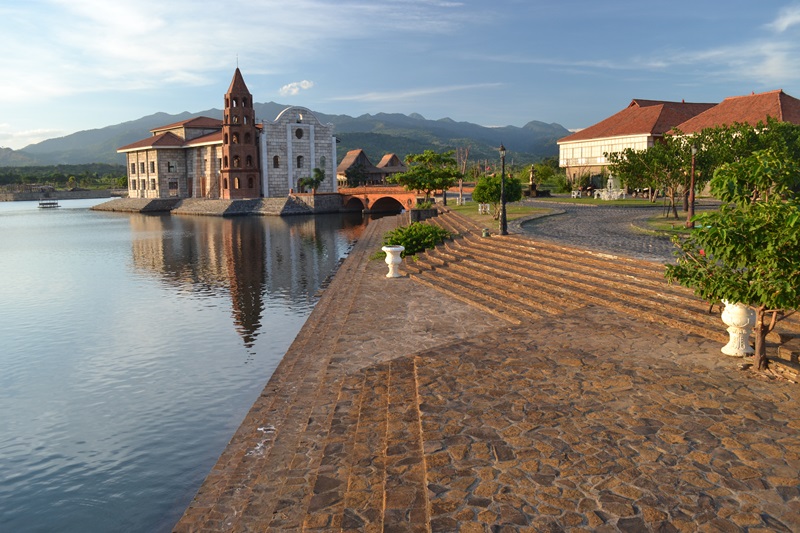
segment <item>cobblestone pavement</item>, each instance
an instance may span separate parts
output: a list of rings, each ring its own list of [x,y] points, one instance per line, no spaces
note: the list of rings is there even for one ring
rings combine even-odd
[[[585,205],[529,200],[528,204],[542,207],[553,208],[555,214],[530,220],[522,223],[520,232],[542,239],[583,248],[623,255],[640,259],[662,262],[672,261],[674,247],[668,237],[636,230],[634,226],[642,223],[645,219],[664,214],[664,206],[644,207],[634,207]],[[676,224],[682,224],[684,220],[677,220]]]
[[[391,223],[385,219],[367,230],[340,270],[175,530],[180,531],[440,531],[479,532],[551,531],[800,531],[800,419],[797,415],[798,386],[738,369],[737,360],[721,356],[717,343],[664,326],[641,322],[606,307],[580,304],[570,312],[516,326],[405,278],[387,281],[385,264],[368,258]]]

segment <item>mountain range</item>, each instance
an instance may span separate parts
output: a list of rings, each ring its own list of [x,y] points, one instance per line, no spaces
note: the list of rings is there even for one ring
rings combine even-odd
[[[557,140],[570,134],[561,124],[532,121],[523,126],[488,127],[466,122],[457,122],[451,119],[429,120],[418,114],[409,115],[382,113],[352,117],[345,115],[330,115],[313,112],[322,123],[334,123],[338,146],[339,161],[348,150],[362,148],[373,163],[377,163],[385,153],[395,153],[401,158],[410,153],[419,153],[427,149],[439,151],[470,147],[469,160],[492,160],[498,158],[498,147],[501,143],[507,148],[509,160],[521,164],[534,162],[558,154]],[[211,109],[195,113],[185,112],[178,114],[157,113],[134,120],[102,128],[87,130],[29,145],[19,150],[0,148],[0,166],[14,166],[104,163],[126,164],[124,155],[115,152],[118,148],[149,136],[151,129],[199,116],[222,118],[222,109]],[[256,118],[271,121],[288,106],[272,102],[255,104]]]

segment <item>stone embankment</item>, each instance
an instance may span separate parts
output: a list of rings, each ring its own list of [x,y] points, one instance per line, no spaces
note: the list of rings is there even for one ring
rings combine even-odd
[[[45,194],[41,192],[27,191],[29,192],[0,192],[0,201],[36,201],[43,198],[43,194],[47,199],[56,200],[72,200],[85,199],[110,198],[112,194],[111,190],[104,189],[102,190],[58,191],[49,191]]]
[[[246,215],[269,216],[285,216],[341,212],[341,197],[337,194],[299,194],[281,198],[264,198],[237,200],[201,199],[197,198],[187,199],[158,199],[126,198],[116,199],[93,207],[94,210],[145,213],[154,213],[158,212],[185,215],[226,216],[242,216]]]
[[[404,264],[408,277],[387,280],[385,263],[368,259],[380,246],[382,234],[400,222],[390,218],[371,223],[342,266],[174,531],[800,531],[800,422],[795,414],[800,388],[786,379],[740,370],[741,361],[721,355],[724,327],[690,292],[665,284],[659,264],[516,236],[480,238],[480,230],[459,215],[446,213],[432,220],[456,234],[455,240]],[[791,316],[781,323],[781,334],[800,334],[800,321]]]

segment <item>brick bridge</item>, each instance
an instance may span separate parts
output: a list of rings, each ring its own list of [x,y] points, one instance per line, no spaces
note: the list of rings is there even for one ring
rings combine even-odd
[[[416,204],[417,194],[402,187],[380,185],[382,186],[364,186],[353,188],[339,188],[338,192],[342,197],[342,205],[345,210],[376,212],[398,212],[402,209],[408,210]]]

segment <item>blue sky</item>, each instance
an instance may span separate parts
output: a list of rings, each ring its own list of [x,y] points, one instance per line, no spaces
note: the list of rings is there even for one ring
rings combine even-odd
[[[273,0],[224,2],[201,0],[0,0],[0,146],[19,149],[33,142],[127,121],[160,111],[175,113],[220,107],[237,62],[256,101],[300,105],[322,113],[355,115],[380,112],[419,113],[430,119],[448,118],[491,126],[522,125],[532,120],[559,123],[570,129],[584,128],[624,108],[632,98],[718,102],[725,97],[780,89],[800,99],[800,1],[672,0],[668,2],[572,0]]]

